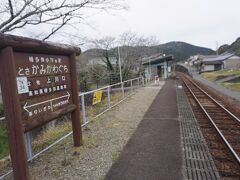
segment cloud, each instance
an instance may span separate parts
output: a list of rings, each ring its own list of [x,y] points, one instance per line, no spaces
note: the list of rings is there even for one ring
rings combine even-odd
[[[134,0],[129,0],[130,11],[124,12],[117,12],[115,16],[110,16],[106,14],[101,14],[98,16],[94,17],[93,23],[97,28],[97,34],[106,35],[112,34],[113,36],[129,30],[146,35],[155,35],[163,42],[174,40],[180,40],[199,45],[215,48],[215,42],[219,40],[219,44],[230,43],[236,39],[240,34],[239,30],[240,28],[240,21],[236,20],[240,18],[239,8],[240,6],[240,1],[234,0],[224,1],[226,0],[180,0],[147,0],[149,1],[141,0],[138,1]]]
[[[83,37],[87,36],[91,38],[99,38],[103,36],[118,36],[118,35],[128,31],[135,32],[147,36],[156,36],[162,43],[170,41],[185,41],[197,45],[209,47],[215,49],[216,40],[219,44],[232,43],[236,38],[240,36],[240,15],[239,10],[240,4],[239,0],[177,0],[126,0],[126,2],[130,8],[126,11],[110,11],[110,13],[97,13],[93,10],[84,11],[86,19],[86,21],[79,23],[74,23],[74,26],[65,27],[60,33],[51,40],[59,40],[63,39],[64,42],[72,42],[74,39],[69,40],[68,36],[63,36],[62,32],[71,34],[76,37]],[[36,28],[27,29],[27,34],[33,34]]]

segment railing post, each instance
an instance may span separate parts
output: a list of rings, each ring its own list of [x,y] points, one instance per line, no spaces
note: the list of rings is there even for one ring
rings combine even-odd
[[[31,163],[33,155],[32,146],[32,139],[31,132],[28,132],[24,134],[25,144],[26,150],[27,158]]]
[[[123,98],[124,98],[125,94],[124,96],[124,82],[121,82],[121,86]]]
[[[111,102],[110,91],[110,86],[108,86],[107,91],[108,104],[108,108],[112,107],[111,106]]]
[[[82,95],[81,96],[81,102],[82,112],[83,122],[84,127],[85,126],[87,121],[86,117],[86,113],[85,106],[84,94]]]
[[[140,79],[138,77],[137,81],[138,79],[138,89],[140,86]]]
[[[133,85],[132,78],[130,82],[131,82],[131,93],[133,93]]]

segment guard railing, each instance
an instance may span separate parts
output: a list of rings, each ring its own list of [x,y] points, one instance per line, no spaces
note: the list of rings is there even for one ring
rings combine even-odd
[[[80,93],[79,96],[82,120],[82,127],[86,127],[88,123],[97,118],[109,110],[123,101],[128,97],[134,93],[139,88],[145,85],[149,80],[148,80],[141,77],[132,79],[121,82],[111,85],[106,86],[95,90]],[[25,133],[25,140],[27,156],[30,162],[35,158],[63,140],[72,134],[71,126],[71,122],[67,121],[65,117],[65,120],[58,120],[64,122],[62,124],[57,121],[55,123],[49,122],[50,126],[52,126],[53,132],[51,132],[49,136],[58,134],[53,140],[49,139],[53,137],[46,138],[46,135],[38,137],[42,130],[37,130],[37,132],[29,132]],[[95,104],[93,102],[93,97],[95,93],[101,91],[101,101]],[[50,142],[50,143],[43,142],[44,145],[39,148],[36,144],[44,138],[48,139],[46,140]],[[0,180],[9,175],[12,171],[8,171],[0,174]],[[5,117],[0,117],[0,125],[5,121]],[[61,133],[53,131],[57,129],[61,131]],[[58,125],[60,126],[58,129]]]

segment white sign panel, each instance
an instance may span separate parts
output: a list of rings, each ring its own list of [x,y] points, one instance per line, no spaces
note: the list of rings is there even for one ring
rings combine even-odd
[[[29,91],[27,77],[18,77],[16,78],[17,84],[18,94],[22,94],[30,92]]]

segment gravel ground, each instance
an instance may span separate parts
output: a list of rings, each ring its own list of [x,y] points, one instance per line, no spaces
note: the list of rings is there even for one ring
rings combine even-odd
[[[86,180],[95,179],[103,179],[113,163],[117,160],[119,154],[133,133],[159,91],[161,86],[152,86],[139,89],[137,93],[131,96],[126,100],[117,106],[89,124],[87,129],[83,130],[84,145],[77,149],[77,153],[72,144],[71,136],[44,154],[32,163],[30,169],[31,175],[31,179],[82,179]]]

